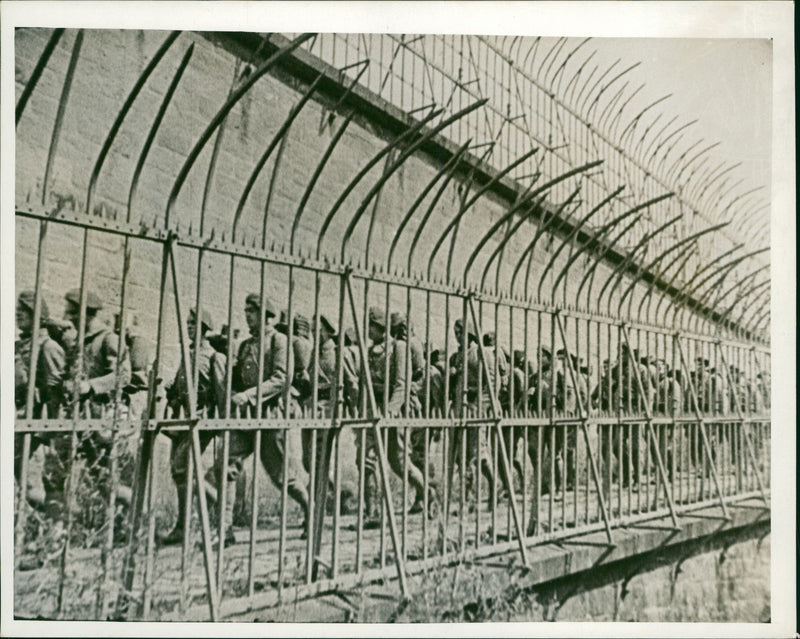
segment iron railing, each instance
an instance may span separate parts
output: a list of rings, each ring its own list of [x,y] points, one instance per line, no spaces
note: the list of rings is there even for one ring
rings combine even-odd
[[[171,613],[180,618],[202,605],[215,620],[242,608],[264,606],[393,577],[402,596],[409,596],[408,574],[474,557],[515,551],[524,565],[530,545],[600,529],[612,543],[616,527],[644,519],[668,516],[677,528],[685,511],[717,503],[725,517],[730,503],[754,496],[769,502],[769,346],[753,332],[765,320],[758,295],[736,296],[748,300],[734,331],[728,331],[731,288],[720,285],[742,259],[723,254],[679,280],[696,239],[721,229],[712,224],[639,259],[636,246],[593,290],[595,268],[581,276],[592,311],[558,299],[557,288],[580,257],[590,267],[603,261],[620,229],[667,196],[642,192],[617,213],[609,208],[619,193],[604,186],[579,216],[567,208],[591,186],[582,177],[600,165],[593,161],[558,164],[552,152],[547,175],[527,184],[519,174],[535,153],[508,154],[506,166],[482,186],[470,181],[469,127],[484,102],[458,104],[445,113],[435,106],[370,159],[331,202],[312,256],[295,246],[295,232],[317,181],[354,115],[345,116],[298,201],[289,248],[274,248],[264,220],[260,241],[243,245],[237,229],[254,181],[271,158],[272,173],[265,211],[269,209],[286,135],[321,84],[306,86],[258,161],[223,234],[204,228],[204,202],[199,226],[182,225],[175,204],[194,164],[213,137],[208,175],[212,176],[226,117],[257,81],[304,46],[321,47],[333,40],[300,36],[256,60],[246,73],[238,64],[231,91],[177,171],[163,214],[146,226],[136,206],[137,184],[155,137],[195,50],[179,33],[168,34],[126,99],[101,147],[81,212],[50,202],[47,189],[84,34],[67,34],[71,49],[48,154],[40,205],[17,201],[17,222],[38,228],[32,326],[43,326],[44,256],[69,228],[82,231],[76,346],[65,354],[75,374],[62,369],[68,400],[44,403],[38,376],[44,344],[58,342],[35,329],[29,334],[28,383],[18,392],[15,448],[19,458],[16,539],[19,603],[26,587],[56,584],[52,600],[40,599],[38,614],[72,618],[161,618]],[[397,229],[398,236],[416,211],[425,210],[401,269],[393,242],[385,262],[360,266],[346,249],[353,230],[397,168],[445,130],[460,146],[425,185]],[[86,322],[91,286],[87,271],[93,238],[123,241],[113,395],[83,398]],[[137,158],[124,219],[94,215],[95,187],[118,131],[153,70],[176,42],[186,45]],[[27,492],[31,445],[48,444],[63,464],[63,528],[53,560],[30,572],[21,570],[30,526]],[[251,329],[256,381],[270,378],[278,387],[269,397],[264,383],[243,400],[242,353],[232,333],[207,356],[220,363],[219,394],[210,400],[201,370],[204,342],[189,335],[189,308],[200,323],[208,306],[225,308],[229,328],[244,306],[265,309],[268,301],[285,312],[283,338],[261,311]],[[152,308],[158,333],[139,415],[124,379],[133,359],[124,337],[132,278],[148,271],[134,255],[147,247],[159,250],[159,303]],[[185,520],[199,519],[200,552],[196,552],[191,524],[185,527],[179,549],[157,543],[160,473],[156,454],[166,435],[189,448]],[[469,238],[466,262],[453,263],[460,217],[506,175],[518,175],[518,196],[500,219]],[[250,524],[225,548],[228,469],[253,453],[249,468]],[[172,379],[165,335],[168,323],[178,326],[178,372],[191,381],[176,404],[158,389],[161,379]],[[436,241],[418,243],[444,189],[454,180],[460,186],[457,204]],[[64,35],[56,30],[21,95],[16,114],[19,123],[47,60]],[[89,536],[77,536],[86,490],[103,484]],[[260,466],[276,484],[279,507],[259,518]],[[341,206],[347,196],[381,160],[385,168],[355,208]],[[522,223],[535,218],[531,242],[520,254],[509,254],[505,247]],[[335,259],[320,250],[335,216],[347,223]],[[546,232],[555,244],[544,272],[533,271],[530,259]],[[222,292],[206,266],[211,259],[227,261],[228,282]],[[216,484],[208,488],[203,449],[214,440]],[[433,267],[437,251],[448,242],[445,278]],[[126,502],[125,543],[119,542],[120,502]],[[651,226],[639,239],[643,248],[660,230]],[[515,266],[511,280],[501,278],[502,261]],[[603,223],[580,229],[598,210]],[[186,263],[196,265],[187,288]],[[120,500],[127,480],[131,498]]]

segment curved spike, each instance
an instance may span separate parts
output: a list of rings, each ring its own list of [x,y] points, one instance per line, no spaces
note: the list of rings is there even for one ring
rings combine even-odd
[[[449,233],[481,196],[517,166],[535,154],[538,150],[538,147],[524,154],[505,167],[502,171],[498,173],[482,187],[471,197],[467,200],[465,191],[460,208],[454,217],[452,218],[438,238],[429,256],[428,270],[430,272],[433,261],[438,250]]]
[[[407,129],[373,156],[348,184],[330,209],[325,219],[318,235],[317,248],[317,255],[320,254],[323,239],[334,217],[345,200],[355,187],[372,168],[385,156],[406,139],[413,136],[435,117],[437,111],[433,111],[424,118]]]
[[[530,185],[518,198],[517,203],[508,210],[501,218],[483,237],[478,243],[477,247],[470,256],[465,269],[464,281],[466,282],[467,275],[469,271],[473,261],[482,247],[492,234],[505,223],[510,220],[513,215],[523,208],[527,208],[526,212],[522,214],[516,223],[505,235],[489,258],[483,272],[480,287],[484,289],[486,275],[491,264],[494,259],[503,249],[507,241],[511,238],[522,223],[528,219],[541,204],[546,196],[542,196],[538,202],[534,204],[526,195],[533,185]]]
[[[457,150],[453,155],[436,173],[421,191],[404,216],[395,233],[388,252],[387,261],[387,265],[391,265],[394,252],[404,229],[414,214],[421,203],[440,178],[448,173],[451,167],[458,163],[465,152],[471,143],[471,138]]]
[[[280,49],[266,60],[239,86],[231,94],[209,123],[188,155],[176,178],[169,196],[166,211],[165,224],[168,225],[175,203],[189,172],[197,159],[208,140],[233,107],[253,85],[259,79],[282,58],[290,53],[311,38],[314,34],[306,33],[299,36]]]
[[[26,107],[27,103],[41,76],[50,58],[65,30],[64,28],[56,28],[51,34],[21,94],[15,108],[15,127],[18,125]]]
[[[654,230],[644,234],[640,240],[622,261],[617,266],[606,280],[597,296],[597,304],[599,308],[604,292],[616,275],[616,279],[609,294],[607,309],[610,314],[612,312],[610,307],[614,292],[619,284],[626,268],[633,260],[637,252],[649,244],[651,239],[682,219],[682,215],[678,214]]]
[[[673,319],[677,316],[678,306],[682,304],[684,300],[689,298],[697,291],[708,281],[719,273],[726,269],[731,268],[751,255],[746,254],[732,260],[718,267],[704,278],[698,281],[700,276],[717,263],[744,246],[743,244],[738,244],[731,249],[720,255],[715,258],[698,270],[681,288],[668,308],[674,308],[675,312]]]
[[[546,266],[540,279],[540,283],[539,290],[541,287],[541,280],[546,272],[551,267],[561,250],[574,238],[589,219],[598,212],[609,202],[625,189],[625,186],[620,186],[606,197],[589,212],[579,224],[574,227],[569,237],[560,245],[551,258],[550,263]],[[575,256],[570,257],[555,279],[552,289],[552,300],[555,300],[555,293],[562,278],[565,277],[569,268],[574,261],[589,245],[587,242]],[[537,296],[541,297],[541,293]]]
[[[284,121],[271,139],[264,152],[256,163],[247,181],[239,199],[234,215],[231,232],[233,238],[235,238],[246,202],[253,187],[265,164],[277,146],[284,138],[296,118],[311,98],[325,74],[321,71],[300,99],[292,108]]]
[[[187,48],[164,96],[149,130],[148,135],[140,152],[131,180],[128,196],[126,222],[130,224],[134,197],[138,189],[139,180],[146,160],[167,109],[194,51],[194,42]],[[192,234],[192,224],[190,219],[189,233]]]
[[[642,215],[641,213],[631,222],[624,227],[622,231],[615,236],[601,251],[600,255],[598,255],[592,265],[586,270],[575,294],[575,299],[579,300],[581,291],[591,276],[591,282],[587,295],[587,308],[590,304],[589,299],[594,279],[594,272],[607,252],[638,222]],[[674,195],[671,193],[667,193],[647,201],[630,209],[612,220],[598,231],[599,236],[594,240],[595,244],[604,239],[610,231],[630,216]]]
[[[86,201],[86,213],[91,213],[98,178],[109,151],[124,120],[144,85],[158,64],[179,35],[181,31],[172,31],[165,39],[137,79],[116,117],[105,139],[97,158],[90,177]]]
[[[294,246],[295,237],[300,224],[300,220],[312,192],[323,170],[337,145],[355,116],[357,111],[352,110],[345,119],[336,132],[329,143],[323,155],[318,162],[314,172],[311,177],[298,204],[293,220],[292,228],[290,236],[290,247]]]
[[[655,265],[659,263],[668,255],[688,243],[696,241],[699,237],[726,227],[729,223],[722,223],[699,231],[673,244],[659,255],[645,267],[641,269],[641,272],[646,273],[650,272]],[[620,299],[619,307],[620,309],[626,297],[633,289],[638,282],[639,278],[638,276],[629,285],[623,293]]]

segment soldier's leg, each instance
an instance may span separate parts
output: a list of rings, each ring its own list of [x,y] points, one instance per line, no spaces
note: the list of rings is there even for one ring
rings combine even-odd
[[[377,520],[379,501],[380,496],[377,485],[377,458],[373,431],[371,427],[365,426],[354,431],[357,460],[357,467],[360,471],[363,463],[364,471],[364,490],[365,514],[368,524],[374,524]]]
[[[545,477],[543,470],[544,466],[544,459],[543,450],[546,434],[546,427],[530,427],[528,434],[528,449],[526,453],[529,457],[532,469],[531,496],[531,500],[529,520],[527,524],[527,535],[532,536],[537,532],[539,516],[540,493],[543,493],[543,481]],[[540,438],[542,445],[540,449]]]
[[[387,456],[392,470],[402,479],[406,471],[405,461],[406,455],[405,434],[403,429],[392,427],[387,430],[388,437]],[[414,489],[414,501],[411,512],[421,512],[424,492],[424,477],[422,472],[412,459],[411,446],[409,446],[407,471],[409,485]]]
[[[301,437],[298,429],[289,429],[282,431],[272,429],[265,431],[262,435],[260,452],[262,463],[269,477],[278,488],[282,488],[284,458],[288,450],[287,465],[288,469],[287,478],[287,491],[290,497],[300,505],[305,517],[307,516],[308,506],[308,476],[302,466]]]
[[[16,485],[21,485],[21,481],[26,481],[26,501],[33,507],[39,509],[44,508],[46,497],[43,476],[45,455],[42,446],[43,440],[35,433],[31,433],[30,438],[30,443],[26,477],[20,477],[22,462],[24,435],[20,434],[15,435],[15,460],[14,473]]]

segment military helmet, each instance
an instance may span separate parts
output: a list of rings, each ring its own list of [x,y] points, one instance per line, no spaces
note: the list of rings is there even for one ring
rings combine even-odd
[[[88,290],[86,292],[86,306],[87,310],[94,310],[96,311],[102,309],[103,305],[99,296],[92,291]],[[79,305],[80,303],[80,289],[75,288],[68,291],[65,295],[65,299],[69,302]]]
[[[308,338],[310,334],[310,323],[308,319],[302,314],[297,314],[293,319],[293,334],[303,337]]]
[[[34,302],[35,292],[32,290],[25,290],[18,295],[18,304],[23,306],[30,310],[32,314],[34,307]],[[49,310],[45,301],[42,297],[41,302],[41,320],[45,321],[49,319]]]
[[[383,329],[387,328],[386,327],[386,319],[384,311],[377,306],[373,306],[369,308],[368,315],[369,324],[373,324]]]
[[[478,336],[477,332],[471,319],[468,319],[467,326],[467,335],[471,336],[477,340]],[[454,327],[457,327],[461,330],[463,330],[463,321],[460,317],[454,321]]]
[[[214,331],[214,324],[210,314],[206,309],[203,309],[201,315],[201,324],[205,327],[206,331]],[[193,308],[189,310],[189,319],[196,321],[196,309]]]
[[[245,309],[259,309],[261,305],[260,302],[260,295],[257,293],[251,293],[246,298],[245,305]],[[265,317],[273,317],[277,316],[277,311],[275,307],[268,298],[264,298],[264,309]]]
[[[320,317],[320,323],[332,336],[336,336],[337,332],[336,328],[332,322],[328,318],[326,315],[322,314]]]

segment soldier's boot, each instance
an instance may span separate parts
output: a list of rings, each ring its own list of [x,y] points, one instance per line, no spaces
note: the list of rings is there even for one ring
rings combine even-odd
[[[376,478],[374,473],[368,473],[365,479],[365,508],[364,529],[374,529],[380,526],[380,522],[379,511],[380,497],[376,482]]]
[[[186,503],[186,486],[178,485],[178,503],[176,523],[170,532],[158,538],[160,543],[165,546],[182,544],[184,538]]]
[[[481,471],[487,482],[488,488],[488,502],[490,505],[494,503],[495,498],[495,494],[497,490],[496,481],[491,465],[487,459],[483,459],[481,462]]]
[[[307,490],[304,485],[294,482],[290,482],[287,487],[287,493],[301,508],[303,515],[303,519],[301,525],[301,539],[307,539],[308,535],[309,507],[309,499]]]
[[[226,500],[224,518],[225,533],[224,538],[224,547],[235,545],[236,540],[233,529],[233,516],[235,504],[237,486],[235,480],[226,482]]]

